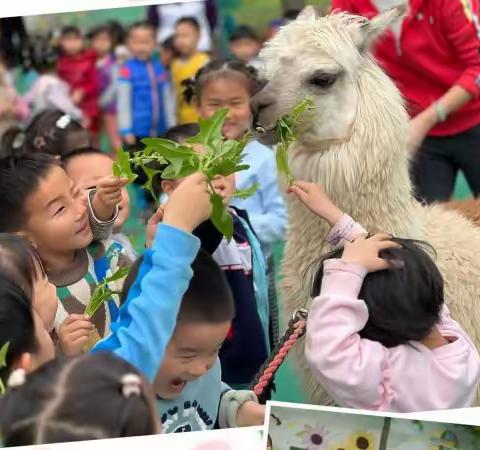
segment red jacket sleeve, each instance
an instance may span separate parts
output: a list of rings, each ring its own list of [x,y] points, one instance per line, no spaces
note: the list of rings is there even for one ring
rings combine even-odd
[[[331,5],[330,12],[337,10],[340,12],[347,12],[351,14],[355,14],[360,15],[359,13],[354,6],[354,1],[346,0],[332,0]]]
[[[444,23],[443,27],[445,31],[445,35],[451,44],[456,56],[461,62],[465,69],[457,81],[456,84],[462,87],[466,90],[475,98],[480,97],[480,35],[479,12],[479,0],[444,0],[443,5],[442,18]]]

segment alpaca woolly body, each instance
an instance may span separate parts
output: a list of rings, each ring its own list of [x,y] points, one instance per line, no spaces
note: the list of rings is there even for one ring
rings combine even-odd
[[[369,55],[365,54],[355,76],[355,87],[358,100],[354,119],[343,139],[321,141],[311,135],[316,132],[305,128],[297,144],[289,150],[290,165],[295,178],[320,183],[333,202],[370,232],[388,232],[395,236],[425,240],[435,248],[437,264],[445,280],[445,298],[454,318],[460,322],[478,348],[480,341],[480,231],[456,212],[449,211],[440,206],[422,207],[414,200],[409,175],[409,160],[406,143],[408,131],[408,117],[400,92]],[[289,222],[285,252],[282,268],[282,305],[285,316],[290,318],[296,308],[311,305],[310,291],[315,274],[318,270],[317,259],[331,250],[325,241],[330,226],[309,211],[294,197],[287,198]],[[268,43],[261,55],[266,63],[266,77],[271,83],[281,66],[275,56],[288,41],[298,54],[303,55],[299,46],[313,44],[297,33],[318,33],[326,29],[331,41],[345,39],[345,27],[357,20],[351,16],[335,15],[319,19],[301,18],[281,30],[279,36]],[[315,403],[328,403],[328,397],[309,370],[304,355],[304,344],[295,346],[294,354],[310,400]],[[271,118],[264,112],[262,120],[272,122],[300,99],[294,98],[288,106],[276,105]],[[318,109],[325,96],[314,100]]]

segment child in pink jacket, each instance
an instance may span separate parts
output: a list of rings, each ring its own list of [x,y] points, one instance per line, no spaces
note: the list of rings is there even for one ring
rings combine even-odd
[[[433,261],[426,251],[427,245],[420,242],[383,235],[368,236],[362,227],[333,204],[318,185],[298,181],[289,189],[313,212],[330,223],[332,229],[327,239],[337,249],[325,258],[314,283],[313,291],[314,299],[310,309],[307,326],[306,359],[316,378],[336,403],[343,407],[404,413],[431,410],[469,407],[473,403],[480,375],[480,358],[471,340],[458,323],[452,319],[444,302],[443,279]]]

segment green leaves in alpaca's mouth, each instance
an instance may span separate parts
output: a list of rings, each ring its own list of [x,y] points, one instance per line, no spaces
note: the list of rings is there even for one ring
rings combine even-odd
[[[291,144],[298,140],[298,126],[304,119],[306,113],[314,113],[315,107],[311,98],[312,97],[306,97],[293,108],[292,112],[284,116],[278,120],[275,129],[276,136],[278,142],[276,152],[276,159],[277,169],[287,177],[288,184],[292,184],[293,180],[293,176],[288,163],[288,150]]]

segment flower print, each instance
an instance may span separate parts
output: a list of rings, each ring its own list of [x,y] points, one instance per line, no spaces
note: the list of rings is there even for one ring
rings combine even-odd
[[[370,432],[362,430],[354,433],[349,437],[345,450],[377,450],[376,441],[375,435]]]
[[[303,438],[302,445],[305,446],[306,450],[327,450],[329,445],[328,435],[329,433],[324,427],[318,426],[313,427],[305,424],[304,430],[298,433],[298,436]]]
[[[432,450],[454,450],[459,448],[459,441],[457,436],[453,432],[449,430],[444,431],[440,432],[431,437],[430,442]]]

